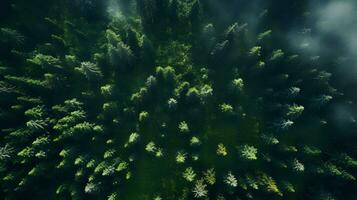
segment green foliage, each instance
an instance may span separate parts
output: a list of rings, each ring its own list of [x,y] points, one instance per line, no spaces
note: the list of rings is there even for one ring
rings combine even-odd
[[[192,87],[191,89],[190,87],[186,94],[188,100],[192,102],[199,101],[200,99],[200,92],[196,87]]]
[[[201,142],[199,138],[194,136],[190,139],[190,145],[192,146],[196,146],[200,144]]]
[[[303,106],[299,106],[299,105],[294,104],[289,106],[288,105],[288,110],[286,114],[287,117],[290,117],[295,118],[300,116],[304,110],[304,107]]]
[[[228,154],[227,151],[226,147],[221,143],[219,144],[218,144],[216,152],[218,154],[216,155],[225,156]]]
[[[183,121],[179,123],[178,127],[180,132],[183,133],[188,133],[190,131],[188,125],[185,121]]]
[[[20,77],[7,75],[7,76],[4,77],[10,82],[20,86],[20,87],[29,88],[39,89],[40,88],[49,88],[49,86],[47,82],[42,80],[33,79],[28,77]]]
[[[263,173],[260,173],[258,177],[258,183],[263,187],[266,192],[277,194],[277,195],[282,196],[282,194],[276,184],[276,183],[273,179],[273,178]]]
[[[279,140],[275,137],[273,135],[267,134],[263,134],[261,137],[264,143],[268,145],[274,145],[279,144]]]
[[[96,161],[93,159],[89,161],[86,165],[87,168],[94,168],[96,165]]]
[[[19,156],[21,160],[22,158],[22,163],[24,163],[28,160],[34,157],[35,153],[35,150],[33,148],[29,147],[25,147],[25,148],[18,152],[17,155],[18,156]],[[6,158],[6,155],[5,156]]]
[[[276,123],[277,128],[281,130],[287,130],[293,126],[294,124],[294,122],[290,120],[281,120],[280,122]]]
[[[156,76],[157,76],[159,80],[168,81],[173,81],[175,77],[175,72],[174,68],[173,68],[170,66],[168,66],[164,68],[159,66],[160,67],[156,67]]]
[[[164,155],[163,149],[161,148],[157,148],[155,155],[157,157],[163,157]]]
[[[107,200],[119,200],[119,196],[118,193],[114,192],[112,193],[108,196]]]
[[[34,131],[44,130],[46,126],[47,125],[45,121],[41,120],[31,120],[27,122],[26,121],[26,126],[30,129]]]
[[[207,185],[205,184],[203,179],[199,179],[201,180],[197,180],[193,189],[193,193],[195,198],[200,198],[207,197],[208,193],[208,190],[206,189]]]
[[[81,166],[85,164],[86,162],[86,158],[84,156],[80,156],[76,158],[74,162],[74,165],[78,165]]]
[[[222,113],[231,114],[233,114],[234,110],[232,105],[225,103],[221,104],[220,103],[219,107]]]
[[[154,200],[162,200],[161,196],[157,196],[152,199]]]
[[[146,87],[150,89],[155,87],[157,84],[157,79],[153,76],[152,75],[148,77],[146,81]]]
[[[291,193],[292,193],[296,192],[295,188],[291,183],[287,182],[283,182],[282,184],[285,191]]]
[[[115,149],[110,149],[106,151],[105,150],[103,157],[104,159],[111,158],[115,155],[116,151]]]
[[[244,85],[243,79],[239,78],[238,79],[234,79],[232,82],[232,86],[234,90],[238,92],[242,92],[243,91]]]
[[[268,37],[271,36],[272,32],[272,30],[268,30],[264,32],[263,32],[258,35],[258,39],[259,41],[263,40]]]
[[[326,174],[330,176],[336,177],[347,180],[352,181],[356,180],[356,178],[352,175],[344,170],[331,163],[327,162],[329,163],[325,163],[323,168],[325,173]]]
[[[106,97],[109,97],[113,94],[114,90],[114,85],[106,84],[108,85],[105,85],[100,88],[101,90],[102,95]]]
[[[353,199],[357,164],[355,142],[356,97],[353,90],[356,86],[353,70],[354,58],[349,48],[344,48],[353,33],[342,26],[350,23],[348,19],[342,19],[341,28],[334,34],[324,34],[319,21],[324,21],[323,29],[330,28],[332,19],[324,19],[322,8],[311,11],[311,4],[297,0],[276,2],[245,1],[134,0],[14,1],[1,3],[0,55],[0,196],[4,199],[23,199],[30,195],[34,199],[153,199],[158,200],[217,199]],[[354,9],[352,1],[345,1],[344,5]],[[315,16],[317,23],[307,23]],[[321,5],[335,5],[331,2],[322,2]]]
[[[178,103],[176,99],[172,98],[171,97],[168,101],[168,106],[171,110],[172,109],[176,108]]]
[[[70,112],[70,114],[58,120],[56,124],[55,124],[53,128],[56,130],[61,131],[63,131],[69,128],[79,122],[85,119],[86,115],[85,117],[86,113],[85,112],[81,110],[77,110],[77,111]],[[55,109],[59,108],[60,109],[62,108],[56,107]]]
[[[280,59],[284,56],[284,52],[280,49],[273,51],[272,55],[271,56],[270,60],[273,61]]]
[[[5,82],[1,81],[0,82],[0,93],[12,93],[16,91],[15,88],[15,86],[13,86]]]
[[[163,64],[164,64],[175,67],[182,68],[190,67],[191,63],[191,58],[190,53],[191,45],[186,43],[184,43],[177,41],[170,41],[170,42],[163,45],[159,47],[158,52],[159,54],[157,60],[158,58],[158,63]]]
[[[99,192],[100,190],[100,184],[96,183],[87,183],[87,184],[84,189],[84,192],[90,194],[94,194]]]
[[[261,55],[261,51],[262,47],[260,46],[254,46],[256,47],[252,47],[249,51],[249,55],[251,56],[260,57]]]
[[[342,164],[344,166],[351,168],[356,168],[357,166],[357,160],[354,159],[345,153],[343,153],[339,155],[338,156],[336,160]]]
[[[5,146],[1,147],[0,148],[0,160],[3,160],[11,158],[11,155],[14,151],[14,149],[7,144]]]
[[[122,41],[118,41],[116,44],[112,45],[113,44],[108,44],[108,50],[107,48],[110,63],[113,65],[127,65],[131,63],[133,59],[134,56],[132,51],[129,46],[125,44]]]
[[[141,111],[143,112],[140,112],[139,117],[139,122],[143,122],[147,120],[149,116],[149,113],[145,111]]]
[[[298,172],[303,172],[305,169],[304,165],[299,161],[300,160],[295,159],[292,161],[292,165],[293,171]]]
[[[230,172],[227,172],[229,173],[225,176],[224,181],[228,186],[232,187],[236,187],[238,186],[238,182],[235,176]]]
[[[177,153],[176,158],[176,162],[180,164],[180,163],[184,163],[186,161],[187,157],[187,153],[180,151],[178,152]]]
[[[187,168],[186,168],[182,175],[183,175],[183,178],[189,182],[195,181],[194,180],[196,176],[196,174],[192,168],[193,167],[189,167]]]
[[[28,62],[32,63],[32,64],[40,66],[45,69],[48,68],[63,68],[58,64],[60,64],[60,60],[59,59],[54,57],[50,55],[46,55],[39,53],[41,54],[38,54],[34,55],[34,57],[30,59],[28,59]]]
[[[239,150],[241,158],[248,160],[257,160],[257,157],[258,149],[253,146],[245,145],[244,145],[240,147]]]
[[[150,142],[146,145],[145,150],[149,152],[153,152],[151,153],[155,152],[156,148],[156,147],[155,143],[151,141],[152,142]]]
[[[34,176],[33,177],[39,176],[44,174],[45,166],[44,166],[40,164],[38,165],[37,165],[28,172],[29,177],[30,176]]]
[[[213,95],[213,90],[211,86],[206,84],[200,88],[200,95],[202,98],[206,98]]]
[[[50,144],[51,140],[50,140],[49,136],[41,136],[37,138],[32,142],[32,145],[35,147],[40,147]]]
[[[117,110],[117,106],[116,102],[106,102],[108,103],[104,103],[103,106],[103,111],[108,112],[113,112]]]
[[[138,104],[143,102],[145,98],[148,94],[148,90],[145,88],[140,88],[139,92],[135,93],[131,96],[131,101],[133,101],[133,102]]]
[[[303,152],[308,155],[311,156],[317,156],[321,154],[322,153],[321,150],[315,147],[306,145],[303,147]]]
[[[207,169],[203,174],[204,176],[204,180],[210,185],[214,185],[216,181],[216,173],[214,168],[209,168],[211,169]]]
[[[137,143],[139,141],[140,135],[138,133],[134,132],[130,134],[128,141],[125,145],[125,147],[126,147],[133,144]]]
[[[99,79],[103,77],[103,75],[100,69],[101,68],[98,68],[96,64],[89,62],[82,62],[80,67],[75,68],[78,72],[82,74],[89,80],[95,80]]]
[[[246,175],[245,181],[249,187],[253,188],[254,190],[258,190],[259,188],[259,186],[257,180],[253,177],[249,175]]]
[[[24,113],[27,117],[31,118],[40,119],[38,118],[43,118],[45,114],[44,107],[42,106],[37,106],[35,107],[34,107],[24,112],[26,113]]]
[[[132,60],[134,55],[131,49],[128,45],[124,44],[122,40],[121,41],[121,37],[112,30],[108,29],[109,30],[106,30],[107,48],[107,52],[109,59],[110,63],[113,65],[125,65],[129,64]]]
[[[116,169],[116,171],[118,171],[119,172],[124,170],[128,168],[128,163],[124,161],[123,161],[119,163]]]
[[[333,98],[332,96],[328,95],[320,95],[320,96],[314,99],[313,98],[314,104],[318,107],[320,107],[326,104],[332,100]]]

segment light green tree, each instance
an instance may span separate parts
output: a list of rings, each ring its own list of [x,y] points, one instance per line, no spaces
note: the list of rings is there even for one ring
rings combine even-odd
[[[200,180],[197,180],[194,187],[192,191],[193,193],[195,198],[202,198],[207,197],[208,194],[207,185],[205,184],[203,179],[198,179]]]
[[[241,158],[248,160],[257,160],[257,157],[258,149],[253,146],[245,145],[244,145],[240,147],[239,150]]]
[[[183,175],[183,178],[189,182],[195,181],[194,180],[196,176],[196,174],[192,167],[187,167],[189,168],[186,168],[182,175]]]
[[[238,185],[238,181],[234,175],[230,172],[227,172],[229,173],[225,176],[224,181],[225,183],[231,187],[237,187]]]
[[[211,169],[208,169],[203,173],[204,177],[204,179],[208,184],[213,185],[215,184],[216,180],[216,173],[214,168],[209,168]]]
[[[189,128],[188,124],[184,121],[180,122],[178,127],[180,132],[183,133],[188,133],[190,131]]]
[[[224,156],[226,156],[228,153],[226,148],[221,142],[219,145],[218,143],[217,150],[216,151],[217,155]]]

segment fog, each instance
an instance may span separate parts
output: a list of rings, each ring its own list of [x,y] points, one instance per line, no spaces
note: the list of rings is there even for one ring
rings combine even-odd
[[[301,43],[300,48],[312,55],[324,56],[325,58],[330,56],[330,59],[335,60],[336,67],[334,73],[334,80],[338,80],[339,87],[347,91],[341,91],[344,92],[345,99],[351,98],[352,96],[350,88],[357,83],[357,10],[357,1],[349,0],[341,0],[337,1],[331,1],[323,3],[310,3],[310,12],[307,16],[307,23],[311,24],[311,29],[305,29],[305,32],[301,32],[299,39]],[[349,102],[349,104],[343,103],[339,103],[333,106],[332,111],[332,119],[334,124],[340,129],[347,130],[350,124],[355,123],[354,113],[355,107],[354,102]]]
[[[338,55],[337,62],[335,63],[340,65],[339,72],[344,74],[349,80],[356,80],[357,68],[357,37],[356,39],[357,31],[357,1],[349,0],[341,0],[339,1],[327,1],[323,3],[315,1],[312,1],[309,5],[309,12],[305,12],[306,25],[305,27],[293,28],[288,37],[291,43],[294,47],[311,56],[321,56]]]

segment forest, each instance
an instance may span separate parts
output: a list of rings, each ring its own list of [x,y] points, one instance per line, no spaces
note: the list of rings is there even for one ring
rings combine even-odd
[[[0,0],[0,200],[67,200],[250,200],[357,200],[357,19],[357,2],[353,0],[30,0]]]

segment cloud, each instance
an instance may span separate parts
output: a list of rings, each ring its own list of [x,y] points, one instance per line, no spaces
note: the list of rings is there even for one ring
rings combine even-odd
[[[343,0],[341,1],[334,1],[318,9],[317,16],[317,22],[316,26],[319,33],[322,34],[327,34],[332,36],[338,38],[347,49],[348,53],[350,53],[350,56],[357,56],[357,37],[356,39],[357,31],[357,1],[351,1]]]
[[[327,32],[332,32],[344,35],[350,33],[340,29],[343,28],[341,27],[349,29],[347,30],[355,29],[354,22],[357,20],[353,17],[357,15],[357,14],[354,13],[355,7],[355,3],[352,1],[348,1],[344,0],[346,1],[336,1],[329,3],[326,5],[319,8],[317,8],[317,28],[322,31]]]
[[[302,50],[311,54],[321,55],[336,54],[336,53],[349,59],[357,57],[357,1],[351,0],[340,0],[338,1],[327,1],[323,3],[316,1],[309,2],[310,12],[306,13],[307,24],[310,24],[311,27],[305,28],[302,30],[297,31],[296,29],[290,33],[289,37],[294,47],[300,48]]]
[[[292,30],[288,35],[288,39],[293,48],[301,52],[301,54],[309,58],[320,56],[320,61],[328,67],[326,70],[333,72],[333,76],[331,80],[336,82],[332,83],[333,87],[337,87],[340,91],[345,94],[343,99],[354,99],[355,95],[351,92],[351,88],[354,88],[357,83],[357,0],[331,0],[325,1],[315,0],[311,0],[308,7],[308,11],[304,15],[304,25],[299,27],[293,27]],[[338,101],[331,106],[329,120],[334,126],[343,132],[348,132],[351,127],[356,125],[356,106],[353,101],[349,103]],[[330,68],[333,62],[336,67]]]
[[[336,57],[335,62],[340,65],[337,72],[348,80],[357,81],[357,5],[357,1],[353,0],[333,0],[329,1],[326,1],[322,3],[317,1],[311,1],[309,7],[309,12],[305,13],[306,23],[310,25],[310,27],[304,28],[299,27],[299,30],[295,29],[287,36],[293,47],[302,51],[305,55],[316,56],[324,56],[330,58]]]

